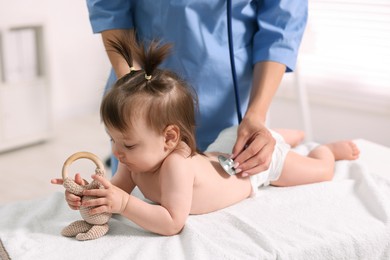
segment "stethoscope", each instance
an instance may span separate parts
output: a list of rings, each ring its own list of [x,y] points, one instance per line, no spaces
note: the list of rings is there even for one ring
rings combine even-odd
[[[233,83],[235,98],[235,102],[238,121],[239,125],[241,123],[242,119],[241,107],[239,95],[237,79],[235,63],[234,56],[234,50],[232,30],[232,17],[231,10],[232,12],[231,0],[227,0],[227,29],[229,49],[231,68]],[[220,164],[225,171],[230,175],[235,175],[236,173],[234,167],[234,161],[231,159],[221,155],[218,158]]]

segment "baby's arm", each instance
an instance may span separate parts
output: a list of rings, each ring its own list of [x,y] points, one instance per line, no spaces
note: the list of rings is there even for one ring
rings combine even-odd
[[[168,236],[178,234],[183,228],[191,209],[194,179],[194,175],[185,163],[186,159],[179,155],[175,154],[171,154],[165,161],[161,168],[160,176],[161,198],[161,205],[152,205],[144,202],[132,196],[129,199],[128,206],[122,215],[128,218],[143,228],[155,233]]]
[[[111,184],[112,184],[121,189],[127,192],[127,193],[131,193],[134,189],[136,185],[135,184],[128,169],[121,163],[120,164],[119,162],[118,167],[116,174],[111,178]]]
[[[106,190],[95,190],[85,191],[84,195],[91,195],[100,197],[100,199],[91,200],[86,202],[85,206],[99,206],[90,213],[95,214],[104,212],[119,213],[143,228],[152,232],[164,235],[175,235],[181,231],[189,214],[191,208],[194,176],[184,163],[185,159],[179,155],[171,154],[164,162],[160,170],[161,205],[152,205],[134,196],[121,193],[118,188],[114,186],[106,180],[102,179],[98,176],[93,177],[97,179],[105,186]],[[115,193],[117,195],[110,195]]]
[[[135,185],[128,171],[123,165],[119,164],[118,166],[118,170],[117,172],[111,180],[111,183],[123,190],[129,193],[131,193],[135,187]],[[66,190],[65,193],[65,198],[70,208],[74,210],[79,210],[81,205],[81,196],[76,195],[71,193]],[[80,174],[78,172],[75,176],[75,183],[76,183],[80,185],[84,185],[88,184],[88,182],[82,179]],[[53,184],[63,185],[63,180],[61,179],[52,179],[51,182]]]

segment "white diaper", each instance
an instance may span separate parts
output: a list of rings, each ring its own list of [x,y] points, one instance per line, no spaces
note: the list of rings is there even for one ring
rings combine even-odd
[[[252,197],[256,195],[259,187],[264,186],[268,186],[271,181],[275,181],[279,178],[284,164],[285,158],[287,154],[290,149],[290,145],[286,144],[282,136],[279,134],[271,130],[269,130],[276,142],[270,165],[268,170],[259,173],[251,176],[250,179],[252,186]],[[227,128],[222,131],[214,142],[207,147],[206,152],[220,152],[230,154],[236,141],[237,135],[237,126],[232,126],[234,127]]]

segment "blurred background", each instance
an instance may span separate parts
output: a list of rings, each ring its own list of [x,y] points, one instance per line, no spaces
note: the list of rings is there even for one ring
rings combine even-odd
[[[73,0],[16,0],[12,1],[0,0],[0,184],[0,204],[17,200],[34,198],[55,191],[62,191],[61,187],[50,184],[50,178],[60,178],[62,164],[71,153],[83,150],[93,152],[104,160],[110,153],[109,141],[100,122],[98,114],[99,105],[110,66],[101,42],[100,35],[92,35],[85,1]],[[296,71],[286,75],[272,105],[269,117],[270,127],[300,128],[306,130],[308,139],[320,142],[343,139],[364,139],[390,148],[390,2],[386,0],[309,0],[309,20],[301,48]],[[90,162],[75,163],[74,172],[81,172],[87,180],[94,167]]]

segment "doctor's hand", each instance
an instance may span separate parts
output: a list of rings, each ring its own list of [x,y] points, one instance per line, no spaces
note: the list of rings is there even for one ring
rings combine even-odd
[[[104,189],[100,189],[84,190],[83,195],[86,196],[94,196],[98,198],[85,201],[81,204],[86,207],[95,207],[88,212],[92,215],[103,213],[116,213],[121,214],[126,208],[130,195],[126,192],[114,185],[108,180],[101,176],[96,175],[92,175],[93,179],[101,183],[104,187]]]
[[[236,172],[240,174],[244,177],[257,174],[268,169],[271,161],[276,141],[272,136],[269,130],[262,124],[257,121],[255,122],[247,118],[244,118],[238,128],[237,138],[236,143],[233,149],[232,159],[234,160]]]
[[[81,197],[77,195],[71,193],[66,190],[65,191],[65,198],[67,202],[69,207],[74,210],[79,210],[79,208],[81,205]],[[86,180],[82,179],[81,175],[78,172],[75,176],[75,183],[79,184],[80,185],[87,185],[88,183]],[[63,180],[62,178],[60,179],[52,179],[51,182],[52,184],[63,185]]]

